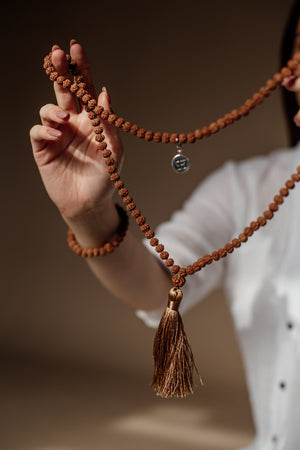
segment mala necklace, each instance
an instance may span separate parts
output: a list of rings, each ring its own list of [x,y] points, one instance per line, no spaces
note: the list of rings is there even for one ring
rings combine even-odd
[[[223,258],[247,241],[250,236],[261,227],[266,225],[267,221],[272,219],[284,199],[300,180],[300,165],[285,183],[263,214],[249,224],[238,236],[218,250],[205,255],[186,267],[181,267],[175,263],[158,239],[143,215],[134,202],[119,174],[111,151],[107,147],[100,121],[106,121],[138,137],[150,141],[177,144],[177,152],[172,161],[173,170],[180,173],[187,171],[189,167],[189,160],[182,152],[182,143],[191,143],[213,134],[249,114],[250,110],[259,104],[282,82],[283,78],[295,74],[300,64],[300,53],[295,54],[290,61],[250,98],[246,100],[244,104],[210,124],[187,134],[181,133],[164,133],[149,131],[136,125],[97,105],[97,101],[89,93],[83,77],[69,55],[67,55],[71,74],[69,78],[59,75],[52,63],[52,52],[44,58],[44,68],[51,81],[56,82],[64,88],[70,90],[81,102],[88,115],[94,129],[97,148],[104,159],[110,179],[122,200],[127,210],[135,220],[140,230],[150,242],[164,263],[170,270],[172,274],[172,287],[169,293],[168,305],[163,315],[156,333],[153,350],[154,366],[154,373],[152,385],[158,395],[165,398],[170,397],[183,397],[193,393],[194,379],[194,372],[196,372],[201,382],[194,360],[190,344],[185,333],[183,323],[178,309],[183,296],[180,288],[185,284],[187,276],[192,275],[213,262]],[[128,215],[118,204],[117,209],[120,216],[120,225],[113,240],[104,244],[101,248],[82,249],[77,242],[73,233],[69,228],[67,238],[69,246],[78,255],[84,258],[89,257],[103,256],[113,251],[120,243],[125,236],[128,224]]]

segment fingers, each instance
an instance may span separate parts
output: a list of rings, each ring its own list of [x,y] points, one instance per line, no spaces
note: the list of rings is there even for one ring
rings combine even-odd
[[[91,96],[96,99],[97,97],[92,76],[88,59],[86,54],[82,46],[73,38],[70,42],[70,53],[73,60],[76,61],[77,66],[84,79],[84,81],[87,85],[87,88]]]
[[[75,96],[68,89],[64,88],[56,82],[54,82],[54,88],[57,100],[58,105],[63,109],[71,113],[76,113],[78,112],[76,100]],[[69,66],[66,57],[65,52],[57,45],[52,46],[52,62],[55,68],[59,74],[69,79],[71,79],[69,72]]]
[[[288,77],[283,78],[282,85],[283,86],[288,90],[294,92],[300,92],[300,77],[299,77],[292,75]]]
[[[47,126],[40,125],[36,125],[31,128],[30,132],[30,136],[33,152],[36,153],[46,148],[49,142],[55,142],[59,141],[62,135],[61,131],[54,128],[51,128]]]
[[[56,105],[50,104],[48,104],[43,106],[40,110],[40,115],[43,126],[44,125],[54,128],[58,128],[59,126],[60,125],[65,123],[69,121],[70,116],[69,112],[65,111]]]
[[[104,109],[110,111],[111,113],[111,100],[108,92],[106,88],[104,86],[98,98],[98,105],[103,106]],[[101,125],[103,128],[104,134],[106,137],[110,137],[109,136],[113,138],[118,136],[119,134],[119,130],[112,124],[105,120],[101,120]]]

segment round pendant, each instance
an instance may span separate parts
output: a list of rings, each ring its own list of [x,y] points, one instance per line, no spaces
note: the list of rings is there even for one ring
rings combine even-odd
[[[179,153],[175,155],[172,160],[172,167],[175,172],[179,173],[183,173],[188,171],[189,169],[189,160],[186,156],[181,153]]]

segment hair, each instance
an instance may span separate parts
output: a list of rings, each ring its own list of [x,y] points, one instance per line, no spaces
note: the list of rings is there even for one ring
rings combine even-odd
[[[280,65],[281,67],[286,65],[287,61],[291,58],[293,50],[296,31],[298,23],[300,16],[300,0],[296,0],[293,4],[287,19],[284,30],[282,39],[280,61]],[[283,89],[283,101],[284,109],[286,114],[290,143],[293,147],[300,139],[300,128],[296,126],[293,119],[299,108],[294,91],[290,93],[287,89]]]

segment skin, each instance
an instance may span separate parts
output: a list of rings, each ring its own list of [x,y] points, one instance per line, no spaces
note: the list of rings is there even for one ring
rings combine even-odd
[[[74,95],[54,82],[57,105],[47,104],[40,109],[41,124],[35,125],[30,132],[33,154],[47,192],[57,207],[66,223],[73,231],[79,244],[84,248],[99,247],[112,238],[119,224],[119,218],[112,199],[113,187],[108,177],[102,156],[98,154],[92,126],[84,110],[78,111]],[[129,230],[124,240],[114,252],[103,257],[85,259],[89,266],[101,283],[114,295],[132,308],[149,310],[166,307],[168,290],[172,287],[170,275],[159,262]],[[124,149],[117,129],[103,120],[102,124],[106,141],[119,168],[121,167],[124,156]],[[77,62],[91,93],[95,91],[87,57],[81,45],[74,38],[70,43],[70,54]],[[59,73],[66,76],[68,72],[68,66],[64,52],[57,44],[52,47],[52,59],[55,67]],[[288,89],[294,92],[300,106],[300,78],[290,77],[284,79],[282,84]],[[98,104],[110,111],[110,96],[104,89],[98,97]],[[300,51],[300,22],[295,39],[295,51]],[[294,118],[296,124],[300,127],[300,110]]]

